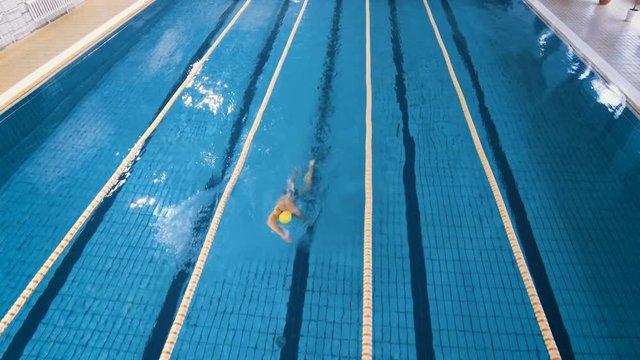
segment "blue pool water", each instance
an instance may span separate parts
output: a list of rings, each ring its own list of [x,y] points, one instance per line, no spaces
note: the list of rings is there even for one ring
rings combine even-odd
[[[360,358],[362,341],[365,108],[365,1],[310,0],[237,184],[228,203],[173,355],[177,358]],[[640,126],[616,88],[607,84],[520,1],[431,0],[430,5],[506,203],[560,353],[565,358],[640,358],[640,204]],[[370,0],[373,107],[373,350],[375,358],[547,358],[548,354],[507,237],[424,5],[421,0]],[[253,0],[150,138],[122,185],[104,200],[0,339],[1,358],[158,358],[214,213],[302,4],[295,0]],[[13,107],[0,114],[0,304],[3,316],[179,85],[244,2],[237,0],[157,1]],[[295,244],[287,244],[265,226],[267,216],[293,176],[299,188],[310,158],[317,162],[312,191],[297,200],[304,216],[288,227]]]

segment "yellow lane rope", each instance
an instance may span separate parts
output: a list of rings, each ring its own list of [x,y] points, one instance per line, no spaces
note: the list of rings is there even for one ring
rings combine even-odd
[[[251,2],[253,0],[247,0],[225,28],[205,54],[202,59],[195,64],[185,80],[183,82],[151,124],[139,139],[104,186],[77,220],[26,287],[7,313],[0,322],[0,335],[2,335],[9,325],[15,318],[26,302],[31,297],[35,290],[74,237],[82,227],[105,197],[109,195],[112,190],[120,184],[119,180],[122,175],[128,172],[133,162],[139,155],[143,146],[147,140],[153,133],[162,121],[170,108],[178,98],[180,94],[193,79],[202,68],[204,64]]]
[[[371,69],[371,50],[370,27],[370,5],[369,0],[366,0],[366,108],[366,126],[365,149],[366,156],[365,161],[365,198],[364,221],[363,285],[362,342],[362,359],[367,360],[372,359],[373,353],[373,287],[372,232],[372,203],[373,199],[372,184],[372,92]]]
[[[477,132],[462,90],[458,81],[450,59],[427,0],[423,0],[424,5],[447,66],[450,76],[460,102],[474,145],[489,183],[505,229],[521,276],[531,303],[548,352],[551,359],[560,359],[560,355],[544,311],[517,238],[503,198],[479,137]]]
[[[168,360],[171,356],[186,317],[197,287],[222,216],[229,198],[237,182],[246,160],[254,137],[258,129],[265,111],[294,38],[307,6],[308,0],[305,0],[300,10],[284,48],[254,121],[247,136],[238,160],[228,182],[225,187],[209,228],[202,248],[196,263],[178,310],[167,339],[164,345],[160,359]]]

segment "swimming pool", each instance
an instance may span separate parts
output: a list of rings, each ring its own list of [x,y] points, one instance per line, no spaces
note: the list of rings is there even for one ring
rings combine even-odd
[[[0,336],[1,358],[157,358],[166,350],[175,358],[357,358],[372,353],[377,358],[546,358],[557,349],[562,358],[639,357],[640,349],[640,294],[638,265],[640,224],[640,130],[637,119],[615,87],[608,85],[521,2],[456,0],[406,1],[159,0],[0,116],[0,312],[6,317],[27,287],[28,298]],[[286,244],[265,225],[267,216],[293,176],[299,189],[310,159],[317,160],[312,191],[297,200],[304,216],[288,226],[295,244]],[[71,232],[71,239],[34,288],[28,285],[62,239]],[[121,165],[121,172],[85,218],[81,215]]]

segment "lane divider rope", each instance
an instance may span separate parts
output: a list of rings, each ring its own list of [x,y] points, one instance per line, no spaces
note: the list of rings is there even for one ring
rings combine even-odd
[[[82,227],[105,197],[109,195],[115,188],[121,184],[121,176],[129,171],[134,161],[139,155],[144,145],[162,121],[169,110],[178,98],[180,94],[189,84],[202,68],[204,64],[251,2],[253,0],[247,0],[243,5],[200,60],[196,62],[186,78],[151,124],[135,144],[104,186],[76,221],[27,286],[0,322],[0,335],[3,334],[41,282],[67,247],[76,234]]]
[[[366,114],[365,118],[366,122],[365,151],[365,197],[364,216],[363,271],[362,348],[362,360],[370,360],[373,356],[373,289],[372,228],[372,208],[373,202],[372,179],[372,91],[371,68],[371,48],[370,25],[370,1],[366,0],[365,9],[366,7]]]
[[[449,74],[456,91],[477,153],[480,160],[500,214],[502,221],[505,230],[521,276],[523,281],[550,358],[554,360],[561,358],[547,319],[521,248],[503,198],[476,129],[475,125],[470,113],[467,103],[448,54],[427,0],[423,0],[424,5],[448,69]]]
[[[305,0],[300,10],[284,48],[271,79],[266,92],[253,123],[248,134],[237,162],[224,190],[215,212],[204,242],[175,318],[166,341],[164,345],[160,359],[165,360],[170,359],[179,335],[185,320],[209,254],[212,244],[227,203],[240,175],[247,158],[254,136],[258,129],[263,116],[294,38],[307,6],[309,0]]]

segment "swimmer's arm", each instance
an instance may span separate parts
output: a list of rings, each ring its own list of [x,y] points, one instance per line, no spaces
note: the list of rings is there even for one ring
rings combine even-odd
[[[267,221],[267,226],[273,231],[283,238],[286,242],[291,242],[291,240],[288,233],[286,233],[279,225],[278,227],[277,221],[278,215],[274,212],[272,212],[269,216],[269,217]]]

